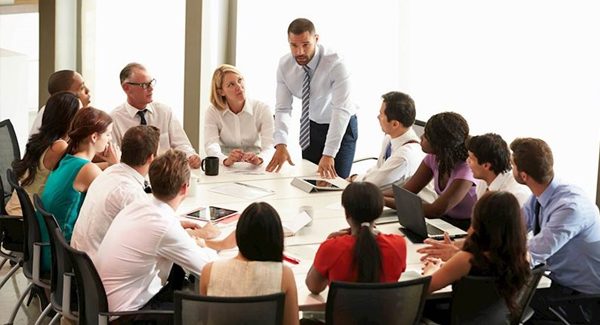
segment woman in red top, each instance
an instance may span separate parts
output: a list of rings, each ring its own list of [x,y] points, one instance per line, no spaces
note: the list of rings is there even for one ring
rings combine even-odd
[[[306,282],[307,287],[312,293],[317,294],[324,290],[330,281],[365,282],[396,282],[406,267],[406,244],[403,237],[395,234],[382,234],[373,229],[374,221],[381,215],[383,208],[383,195],[378,187],[368,182],[356,182],[348,185],[342,195],[342,205],[345,211],[346,220],[351,227],[347,230],[331,234],[326,241],[322,243],[317,252],[312,266],[307,275]]]

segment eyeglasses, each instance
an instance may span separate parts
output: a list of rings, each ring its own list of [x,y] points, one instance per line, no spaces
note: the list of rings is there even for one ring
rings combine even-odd
[[[153,89],[156,84],[156,79],[152,79],[150,82],[144,83],[126,82],[127,84],[141,87],[142,89],[146,89],[152,87]]]

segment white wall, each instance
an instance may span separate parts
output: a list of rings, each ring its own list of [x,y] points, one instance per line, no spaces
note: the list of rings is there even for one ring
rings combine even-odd
[[[353,97],[360,106],[358,156],[374,155],[379,148],[370,144],[380,139],[381,133],[376,120],[381,94],[391,90],[405,91],[415,99],[418,119],[426,119],[435,113],[451,110],[461,113],[468,121],[473,135],[489,132],[499,133],[509,142],[516,137],[538,137],[547,141],[554,151],[556,175],[584,188],[591,198],[595,198],[600,134],[594,112],[600,107],[600,47],[597,42],[600,26],[597,16],[600,5],[593,1],[488,1],[466,0],[455,1],[431,0],[352,2],[338,0],[324,1],[304,1],[301,7],[292,1],[259,1],[239,0],[238,47],[238,66],[245,75],[250,95],[274,105],[275,74],[279,57],[288,52],[286,33],[287,26],[295,17],[307,17],[315,23],[321,42],[340,50],[353,74]]]

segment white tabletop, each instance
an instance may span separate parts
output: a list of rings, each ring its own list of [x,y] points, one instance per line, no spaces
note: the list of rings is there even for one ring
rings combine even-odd
[[[317,166],[308,161],[303,160],[297,162],[296,166],[285,165],[281,173],[266,173],[262,167],[236,165],[233,169],[221,166],[219,176],[207,176],[195,170],[194,175],[198,177],[193,194],[186,198],[178,210],[182,215],[197,208],[211,205],[241,211],[252,202],[257,201],[268,202],[277,210],[284,224],[286,220],[297,217],[300,210],[307,206],[313,209],[313,222],[300,230],[293,236],[285,238],[285,254],[300,260],[298,265],[285,262],[294,271],[298,292],[299,308],[304,311],[313,310],[324,310],[328,289],[318,295],[314,295],[309,292],[304,282],[318,248],[330,233],[348,227],[341,204],[341,191],[307,193],[290,184],[294,177],[315,176]],[[425,244],[413,244],[407,238],[407,268],[400,280],[414,278],[420,276],[421,267],[420,256],[416,251]],[[398,223],[377,225],[377,229],[384,233],[401,234]],[[267,191],[265,196],[251,200],[244,198],[244,192],[253,192],[253,187]],[[221,239],[235,230],[235,222],[219,225],[223,232]],[[449,286],[435,293],[435,296],[446,296],[452,291]],[[342,188],[348,184],[345,180],[338,178],[331,181]],[[224,257],[235,257],[236,249],[220,253]],[[217,192],[224,189],[223,193]]]

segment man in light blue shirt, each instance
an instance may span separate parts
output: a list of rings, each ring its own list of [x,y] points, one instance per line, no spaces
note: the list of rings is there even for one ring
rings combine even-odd
[[[274,137],[276,151],[266,169],[268,171],[278,171],[286,161],[294,165],[287,149],[289,124],[291,119],[293,97],[302,99],[302,108],[305,113],[301,115],[301,123],[299,141],[303,158],[318,164],[318,172],[324,177],[334,177],[338,175],[345,178],[349,175],[354,155],[358,133],[355,113],[356,107],[350,100],[350,89],[349,74],[339,55],[316,43],[318,39],[313,23],[309,19],[298,18],[288,26],[288,37],[291,53],[281,58],[277,72],[277,82]]]
[[[521,138],[513,141],[510,146],[513,153],[512,160],[514,177],[520,183],[529,187],[533,194],[523,207],[526,226],[534,234],[527,243],[532,265],[545,263],[551,272],[549,276],[552,280],[552,285],[549,289],[537,291],[531,304],[536,312],[534,316],[536,320],[546,320],[555,319],[553,314],[547,310],[552,303],[550,299],[579,294],[600,294],[600,215],[598,209],[590,199],[586,197],[583,191],[575,186],[562,182],[554,177],[552,152],[549,147],[543,140],[531,138]],[[582,306],[564,311],[564,315],[567,319],[583,321],[591,314]]]

